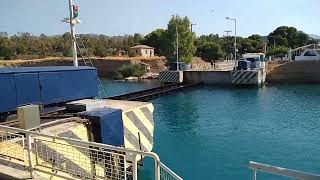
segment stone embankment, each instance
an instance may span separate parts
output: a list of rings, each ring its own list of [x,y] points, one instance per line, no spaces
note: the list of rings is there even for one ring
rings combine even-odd
[[[118,69],[122,66],[128,64],[138,63],[142,62],[150,66],[150,73],[158,73],[164,69],[165,69],[165,59],[162,57],[154,57],[150,58],[134,57],[133,58],[127,57],[108,57],[104,58],[94,57],[91,60],[93,64],[98,70],[99,76],[106,78],[111,78],[116,71]],[[51,58],[38,59],[30,60],[18,60],[0,61],[0,66],[5,67],[20,67],[43,66],[72,66],[72,58],[59,58],[53,57]],[[83,60],[79,59],[79,65],[85,65]]]
[[[291,62],[269,62],[267,65],[267,77],[266,81],[269,83],[320,83],[320,61],[295,61]]]

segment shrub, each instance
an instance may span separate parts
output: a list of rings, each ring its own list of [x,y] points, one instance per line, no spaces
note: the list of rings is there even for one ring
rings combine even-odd
[[[139,64],[127,64],[129,65],[124,65],[119,68],[116,72],[115,77],[117,79],[122,79],[133,76],[135,77],[139,77],[143,76],[146,72],[146,70]]]
[[[135,50],[129,50],[128,55],[130,57],[136,57],[138,55]]]
[[[5,60],[12,60],[14,58],[10,55],[7,55],[2,58]]]

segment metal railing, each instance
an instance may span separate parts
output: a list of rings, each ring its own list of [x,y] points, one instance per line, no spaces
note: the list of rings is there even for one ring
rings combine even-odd
[[[159,161],[160,169],[160,176],[161,180],[184,180],[176,174],[170,169],[162,163],[160,162]]]
[[[316,174],[309,173],[301,171],[294,170],[280,167],[274,166],[269,165],[255,162],[250,161],[249,164],[249,170],[250,168],[253,172],[253,176],[252,179],[255,180],[257,179],[257,171],[258,171],[270,174],[282,176],[287,177],[294,179],[303,180],[318,180],[320,179],[320,175]]]
[[[153,159],[155,163],[154,169],[155,175],[155,180],[183,180],[180,177],[162,163],[160,161],[158,155],[152,152],[145,152],[117,147],[109,145],[91,142],[87,142],[79,140],[67,138],[48,135],[0,125],[0,158],[4,158],[10,162],[13,158],[25,164],[30,174],[30,178],[34,178],[36,171],[49,176],[57,176],[66,179],[103,179],[120,180],[127,179],[138,180],[138,160],[142,157],[149,157]]]
[[[15,134],[16,133],[5,132],[0,130],[0,156],[5,157],[10,159],[12,158],[19,161],[25,162],[26,158],[26,157],[24,149],[25,147],[25,143],[24,145],[25,140],[23,135]]]

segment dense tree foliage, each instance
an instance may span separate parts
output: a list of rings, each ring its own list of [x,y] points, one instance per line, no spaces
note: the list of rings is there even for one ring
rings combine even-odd
[[[274,45],[274,41],[276,45],[294,48],[302,46],[307,44],[309,40],[309,36],[303,32],[301,31],[299,31],[295,28],[293,27],[281,26],[268,35],[269,46],[270,46]]]
[[[4,37],[2,38],[0,38],[0,55],[2,55],[5,60],[9,60],[13,58],[13,45],[9,38]]]
[[[274,47],[270,48],[267,54],[268,55],[274,56],[283,57],[287,54],[289,49],[287,47],[281,46],[272,46]]]
[[[138,33],[132,35],[116,36],[111,36],[91,34],[81,34],[79,35],[87,49],[90,56],[98,56],[102,57],[118,55],[120,53],[125,54],[132,45],[143,44],[151,46],[155,48],[155,54],[161,56],[165,56],[170,63],[176,60],[176,27],[178,28],[179,34],[179,59],[184,62],[191,63],[193,55],[201,57],[206,60],[220,59],[224,59],[224,56],[229,55],[234,53],[234,36],[225,37],[221,37],[217,34],[202,35],[197,37],[190,30],[190,21],[187,17],[173,16],[169,21],[167,29],[158,29],[144,36]],[[0,32],[0,59],[26,59],[41,58],[49,56],[72,56],[71,41],[71,33],[66,33],[56,36],[47,36],[43,34],[39,36],[34,36],[29,33],[18,33],[10,37],[7,32]],[[264,43],[268,43],[268,55],[275,55],[282,56],[286,53],[288,48],[294,48],[319,41],[311,39],[304,32],[300,31],[293,27],[281,26],[276,29],[266,37],[262,37],[256,34],[250,36],[246,38],[241,37],[237,37],[237,42],[238,58],[242,53],[257,52],[263,52]],[[277,47],[273,47],[275,41]]]
[[[191,63],[193,57],[195,52],[196,52],[196,47],[194,43],[195,35],[191,32],[190,28],[190,24],[191,24],[190,20],[186,17],[183,18],[177,15],[172,17],[168,24],[167,33],[168,43],[164,50],[165,55],[168,62],[175,62],[176,60],[176,48],[177,31],[175,30],[178,30],[178,41],[179,57],[179,61],[187,63]]]
[[[34,36],[29,33],[19,33],[10,37],[4,36],[5,33],[1,33],[0,40],[0,58],[5,59],[26,59],[41,58],[49,56],[64,56],[68,57],[72,56],[71,41],[71,34],[67,32],[60,36],[47,36],[43,34],[39,36]],[[102,57],[107,56],[118,55],[119,50],[127,51],[130,47],[141,43],[143,39],[143,35],[137,33],[133,35],[115,36],[112,37],[104,35],[84,34],[79,35],[83,41],[88,50],[89,55],[94,56],[100,56]],[[81,44],[80,42],[77,44]]]
[[[223,53],[221,49],[220,45],[214,42],[206,42],[202,44],[198,47],[199,56],[204,60],[207,61],[217,60],[222,57],[223,57]]]
[[[145,36],[143,41],[142,42],[143,44],[148,45],[155,48],[155,54],[160,55],[160,56],[165,55],[165,52],[167,48],[168,42],[169,44],[168,40],[167,31],[163,29],[158,29],[154,31]]]

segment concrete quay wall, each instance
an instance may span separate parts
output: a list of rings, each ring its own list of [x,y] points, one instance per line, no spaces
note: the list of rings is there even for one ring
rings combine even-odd
[[[198,82],[211,85],[217,84],[224,85],[230,85],[232,84],[231,77],[231,72],[229,71],[184,71],[184,82],[191,83]]]
[[[320,61],[294,61],[292,62],[269,62],[267,66],[267,74],[266,81],[269,83],[288,83],[292,84],[299,83],[309,83],[316,84],[320,83]]]

